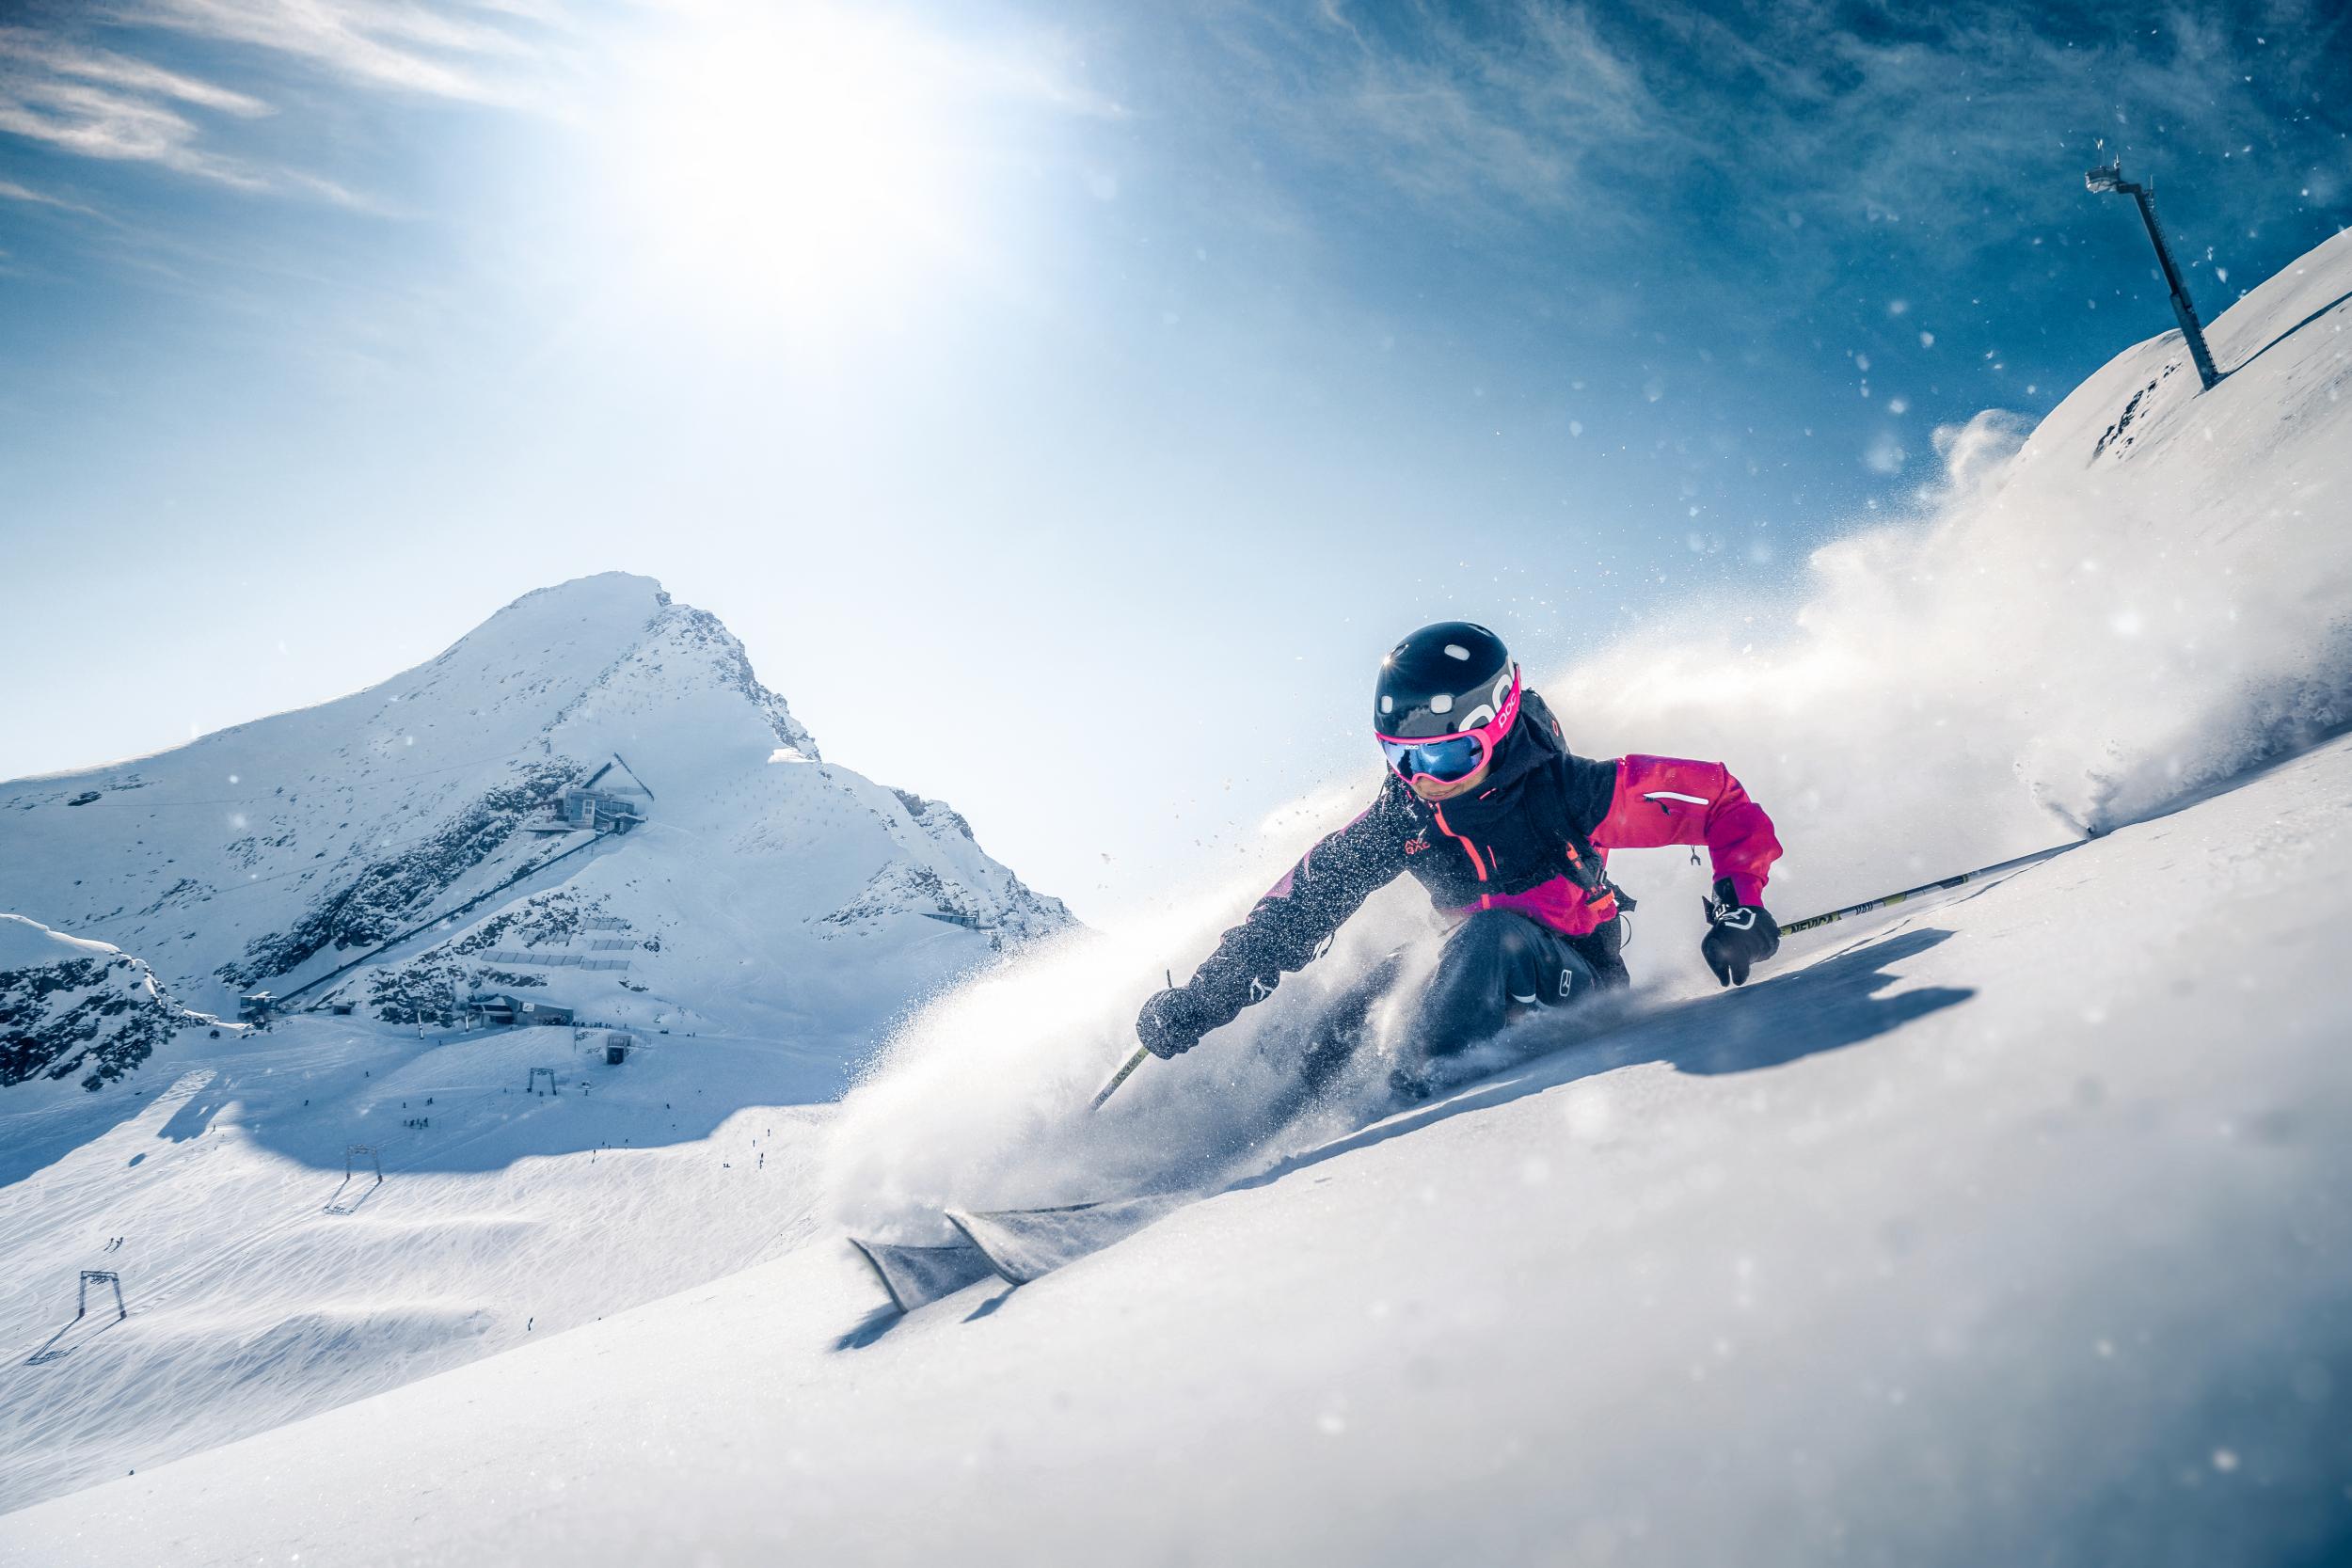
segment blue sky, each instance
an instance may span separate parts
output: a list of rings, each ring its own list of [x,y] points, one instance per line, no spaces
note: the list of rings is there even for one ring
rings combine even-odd
[[[1772,6],[575,6],[553,0],[122,0],[8,9],[0,27],[0,529],[9,566],[0,777],[90,764],[358,688],[426,657],[523,591],[593,570],[635,569],[726,619],[835,761],[957,803],[993,853],[1096,920],[1152,903],[1296,794],[1377,767],[1361,730],[1372,663],[1402,629],[1444,615],[1489,621],[1538,669],[1711,595],[1775,605],[1812,545],[1895,510],[1933,472],[1932,429],[1994,406],[2038,416],[2111,354],[2170,325],[2129,206],[2083,192],[2082,170],[2119,150],[2159,198],[2209,313],[2352,218],[2352,22],[2328,3],[2163,8]]]

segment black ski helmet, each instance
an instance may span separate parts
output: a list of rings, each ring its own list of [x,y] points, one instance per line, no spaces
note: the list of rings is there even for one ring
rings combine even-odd
[[[1517,671],[1503,641],[1488,628],[1468,622],[1442,622],[1421,627],[1391,649],[1381,663],[1375,693],[1374,731],[1379,736],[1402,738],[1432,737],[1488,728],[1497,740],[1516,716],[1516,703],[1511,702]]]

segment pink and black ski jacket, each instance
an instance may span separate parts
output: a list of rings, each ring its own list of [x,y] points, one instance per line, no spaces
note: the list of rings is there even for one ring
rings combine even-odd
[[[1415,876],[1441,910],[1465,918],[1483,910],[1514,911],[1597,950],[1592,956],[1622,973],[1614,958],[1618,896],[1605,871],[1610,849],[1687,845],[1709,849],[1715,879],[1728,879],[1740,904],[1757,904],[1780,847],[1770,818],[1721,764],[1639,754],[1597,761],[1570,753],[1548,705],[1531,690],[1485,784],[1477,792],[1438,804],[1425,803],[1391,773],[1366,812],[1317,843],[1256,905],[1244,924],[1228,930],[1189,986],[1227,1020],[1309,961],[1373,893],[1403,874]]]

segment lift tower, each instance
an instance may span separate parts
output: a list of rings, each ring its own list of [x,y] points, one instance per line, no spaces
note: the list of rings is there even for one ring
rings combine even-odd
[[[2205,341],[2201,325],[2185,278],[2176,264],[2155,212],[2152,187],[2123,179],[2120,159],[2090,170],[2086,175],[2087,188],[2093,193],[2128,194],[2135,198],[2157,255],[2162,274],[2170,293],[2170,304],[2177,322],[2186,341],[2204,390],[2213,388],[2219,379]]]

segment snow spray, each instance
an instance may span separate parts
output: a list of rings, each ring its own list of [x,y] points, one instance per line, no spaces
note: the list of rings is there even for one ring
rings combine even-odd
[[[1816,551],[1793,590],[1695,602],[1560,672],[1530,672],[1582,755],[1650,752],[1724,760],[1773,816],[1787,851],[1767,895],[1777,916],[1796,917],[2026,854],[2058,840],[2119,829],[2352,717],[2352,530],[2342,525],[2352,471],[2352,310],[2327,309],[2352,286],[2352,233],[2245,298],[2211,329],[2226,380],[2201,398],[2175,334],[2134,346],[2100,370],[2035,429],[1996,411],[1934,433],[1942,472],[1907,507]],[[1177,1062],[1137,1074],[1103,1115],[1086,1115],[1088,1098],[1135,1048],[1134,1017],[1168,960],[1184,974],[1306,846],[1361,808],[1377,778],[1319,789],[1270,821],[1248,871],[1118,937],[1070,938],[938,999],[899,1030],[846,1100],[827,1170],[835,1217],[871,1229],[932,1224],[942,1204],[978,1209],[1102,1199],[1167,1181],[1171,1162],[1231,1147],[1286,1080],[1324,1000],[1395,947],[1433,954],[1436,922],[1409,879],[1376,895],[1321,960]],[[1675,850],[1620,855],[1612,869],[1645,896],[1627,960],[1639,983],[1694,967],[1699,925],[1673,880],[1705,886],[1708,871]],[[1396,1048],[1390,1008],[1352,1072],[1382,1075]],[[1310,1121],[1282,1147],[1330,1133]]]

